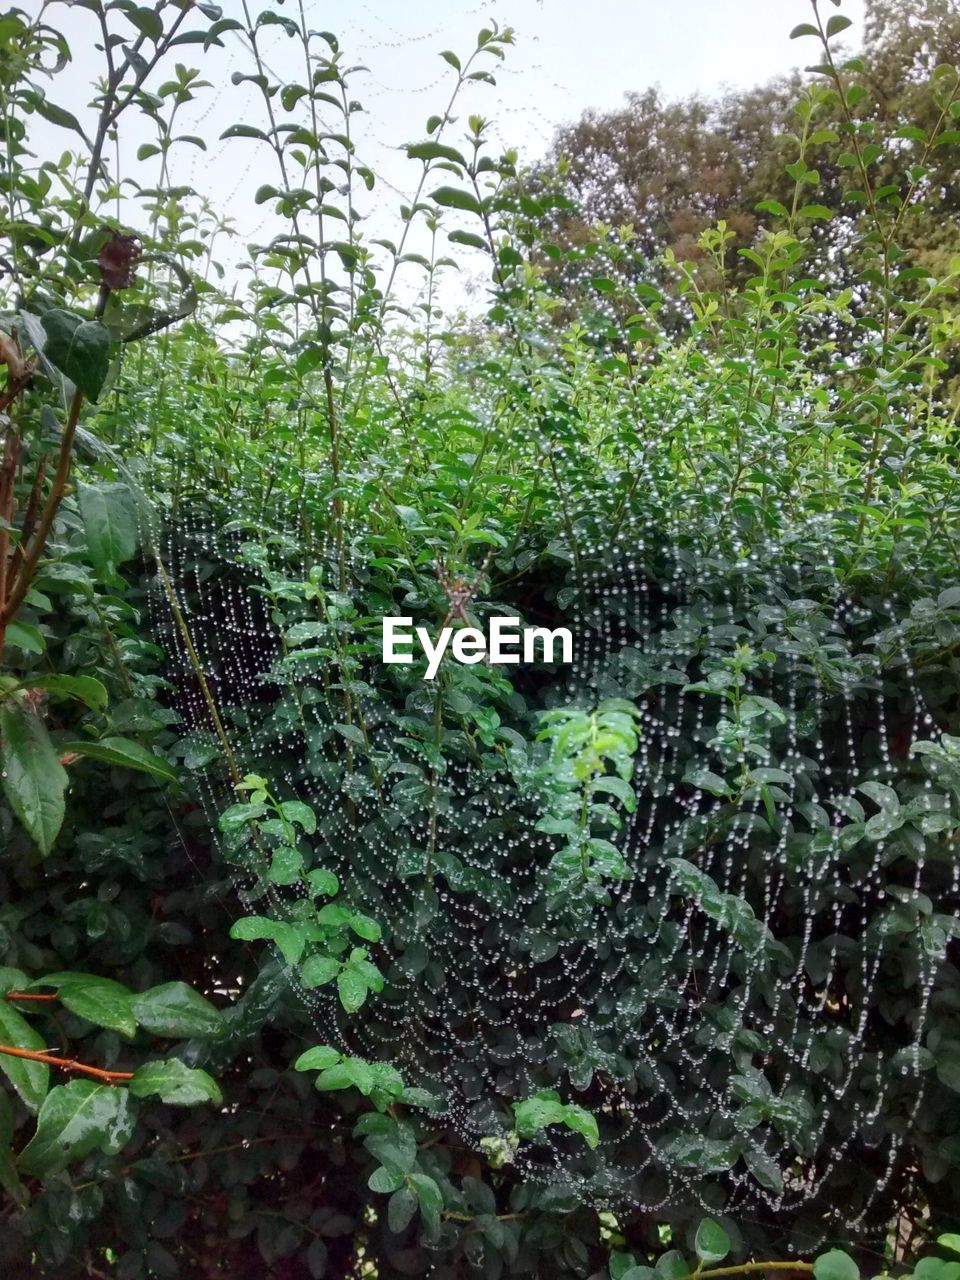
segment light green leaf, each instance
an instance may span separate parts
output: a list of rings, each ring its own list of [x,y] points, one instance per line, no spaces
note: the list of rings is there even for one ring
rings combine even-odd
[[[294,1069],[298,1071],[315,1070],[325,1070],[339,1063],[341,1056],[338,1050],[328,1045],[314,1046],[299,1056],[294,1064]]]
[[[711,1219],[705,1217],[699,1224],[695,1239],[695,1252],[700,1263],[713,1263],[721,1261],[730,1252],[731,1242],[727,1232],[717,1223]]]
[[[599,1144],[599,1133],[597,1121],[589,1111],[575,1104],[568,1104],[565,1109],[564,1122],[566,1127],[582,1135],[591,1149],[595,1149]]]
[[[129,486],[123,483],[104,483],[89,485],[81,481],[77,486],[78,500],[90,559],[97,571],[110,579],[114,576],[118,566],[135,556],[139,539],[138,513],[135,498]]]
[[[60,1172],[73,1160],[78,1160],[95,1149],[111,1155],[118,1153],[129,1139],[133,1131],[135,1116],[129,1093],[123,1088],[77,1079],[51,1089],[41,1107],[34,1136],[20,1154],[18,1164],[21,1171],[31,1176],[45,1177]]]
[[[815,1259],[813,1267],[813,1273],[815,1280],[859,1280],[860,1273],[856,1262],[845,1252],[833,1249]]]
[[[350,968],[345,968],[340,973],[337,979],[338,994],[343,1008],[349,1013],[356,1012],[365,1002],[369,988],[366,978],[355,970]]]
[[[294,800],[281,803],[280,808],[281,812],[288,822],[298,824],[308,834],[315,834],[317,827],[316,817],[313,809],[308,805],[302,802]]]
[[[301,981],[305,987],[318,987],[331,981],[340,973],[341,963],[335,956],[317,956],[309,957],[303,964],[301,970]]]
[[[37,626],[14,620],[8,624],[6,632],[6,642],[34,654],[43,654],[45,647],[45,639]]]
[[[308,873],[307,879],[312,895],[333,896],[339,891],[339,882],[335,874],[325,869],[316,869]]]
[[[180,1059],[174,1057],[164,1060],[149,1061],[138,1068],[129,1084],[130,1093],[139,1098],[158,1094],[163,1102],[189,1106],[207,1102],[222,1103],[222,1095],[217,1083],[206,1071],[187,1067]]]

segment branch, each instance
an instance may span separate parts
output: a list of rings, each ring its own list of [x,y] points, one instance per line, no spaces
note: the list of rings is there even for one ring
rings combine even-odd
[[[134,1072],[115,1072],[102,1069],[40,1051],[27,1050],[0,1044],[0,1052],[12,1056],[45,1063],[64,1070],[81,1072],[100,1079],[109,1084],[114,1084],[132,1079]]]
[[[15,616],[26,595],[64,494],[71,466],[73,441],[84,397],[79,389],[75,392],[70,408],[68,419],[61,438],[57,470],[34,538],[29,548],[25,550],[16,580],[9,588],[9,594],[0,607],[0,654],[8,624]]]

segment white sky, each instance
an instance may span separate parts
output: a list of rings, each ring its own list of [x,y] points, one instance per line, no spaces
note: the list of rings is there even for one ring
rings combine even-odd
[[[353,121],[359,157],[384,180],[360,206],[365,215],[364,236],[399,238],[398,190],[409,198],[419,177],[419,163],[407,160],[401,144],[424,139],[426,117],[443,111],[455,73],[437,56],[443,48],[467,55],[474,47],[477,30],[493,21],[516,30],[516,44],[497,71],[498,86],[472,85],[460,105],[460,120],[475,111],[493,120],[500,145],[517,147],[526,161],[543,155],[558,124],[575,120],[586,108],[616,108],[626,92],[658,84],[668,98],[716,92],[725,87],[748,87],[814,59],[814,40],[789,41],[791,27],[810,18],[809,0],[543,0],[335,0],[306,0],[308,24],[337,34],[350,64],[361,63],[370,69],[353,79],[353,94],[366,108]],[[204,193],[221,213],[232,216],[241,242],[221,247],[221,258],[229,264],[243,258],[243,243],[268,240],[277,231],[267,205],[256,206],[252,195],[263,182],[276,182],[275,163],[265,144],[247,140],[217,141],[231,122],[263,123],[257,89],[230,84],[231,72],[253,70],[236,37],[226,34],[224,50],[183,45],[175,57],[200,70],[217,88],[183,111],[176,132],[200,134],[209,144],[206,153],[187,146],[174,153],[173,178]],[[90,14],[56,5],[50,12],[68,34],[75,59],[50,96],[82,117],[88,80],[99,71],[101,56],[92,47],[97,27]],[[303,80],[298,47],[277,25],[261,29],[262,47],[267,64],[280,79]],[[157,175],[134,161],[137,146],[150,138],[140,119],[124,117],[122,165],[147,186]],[[859,44],[864,0],[845,0],[842,11],[855,21],[846,37],[852,47]],[[477,266],[471,250],[455,249],[467,277]],[[223,0],[224,15],[242,17],[241,0]],[[273,2],[276,12],[295,16],[296,2]],[[462,288],[447,286],[448,302],[462,301]],[[460,129],[456,126],[443,136],[456,146]],[[73,145],[58,131],[57,148]],[[427,191],[452,178],[440,175]]]

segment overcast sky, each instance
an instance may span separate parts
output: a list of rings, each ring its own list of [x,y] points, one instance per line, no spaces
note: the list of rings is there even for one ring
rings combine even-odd
[[[625,93],[658,84],[668,98],[718,92],[725,87],[747,87],[814,59],[815,43],[788,39],[792,26],[810,17],[809,0],[537,0],[312,0],[306,0],[309,25],[336,33],[350,61],[370,68],[354,77],[353,94],[366,108],[354,121],[359,156],[384,180],[363,207],[365,236],[398,236],[397,190],[409,196],[419,176],[419,165],[406,159],[401,144],[424,138],[426,117],[443,110],[454,73],[438,55],[443,48],[469,55],[479,29],[493,20],[516,31],[516,44],[497,73],[498,87],[475,84],[461,104],[460,119],[474,110],[492,119],[500,145],[517,147],[526,161],[545,153],[556,125],[576,119],[585,109],[617,107]],[[229,83],[232,71],[250,71],[249,57],[234,36],[226,36],[224,50],[185,46],[176,55],[215,84],[193,110],[186,110],[177,132],[200,134],[208,142],[207,152],[181,147],[174,165],[174,180],[191,184],[234,221],[242,243],[223,249],[226,262],[243,257],[242,244],[267,239],[275,231],[267,207],[254,204],[253,194],[262,183],[275,181],[272,157],[264,144],[243,140],[219,143],[219,135],[234,121],[262,124],[257,90]],[[70,36],[75,60],[53,96],[79,114],[89,80],[99,66],[92,15],[58,5],[53,10]],[[268,66],[279,79],[303,79],[297,46],[276,26],[263,28],[262,44]],[[133,169],[136,147],[150,136],[134,118],[124,127],[123,165]],[[855,22],[846,39],[858,45],[864,0],[844,0],[843,11]],[[224,13],[242,17],[240,0],[224,0]],[[278,13],[294,15],[296,4],[273,4]],[[457,251],[469,271],[470,252]],[[456,125],[448,136],[455,144],[460,128]],[[152,177],[141,171],[137,178],[148,185]]]

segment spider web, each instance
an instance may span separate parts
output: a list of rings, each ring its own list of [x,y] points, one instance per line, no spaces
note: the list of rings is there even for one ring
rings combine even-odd
[[[343,900],[383,924],[384,940],[371,952],[387,976],[386,990],[348,1018],[331,988],[298,989],[322,1043],[397,1067],[405,1081],[443,1098],[437,1118],[473,1148],[509,1129],[505,1106],[550,1085],[597,1115],[602,1141],[587,1153],[581,1137],[550,1128],[512,1154],[518,1173],[598,1206],[660,1212],[691,1203],[770,1221],[803,1218],[811,1240],[874,1228],[870,1213],[904,1158],[903,1139],[924,1100],[924,1044],[940,954],[920,953],[919,1000],[897,1049],[876,1033],[879,974],[899,935],[873,929],[899,836],[895,829],[849,852],[847,824],[884,815],[858,787],[893,784],[909,742],[936,734],[889,603],[895,675],[871,645],[876,613],[848,595],[822,549],[849,536],[841,515],[800,513],[762,535],[719,498],[729,480],[708,453],[694,476],[677,458],[705,447],[690,422],[709,419],[709,406],[686,398],[637,405],[611,391],[602,466],[585,464],[587,427],[570,435],[548,358],[523,413],[510,418],[514,472],[488,482],[486,510],[517,511],[535,493],[537,537],[494,557],[467,611],[572,628],[575,662],[554,669],[474,667],[460,671],[452,699],[444,660],[441,739],[469,719],[475,750],[428,750],[438,691],[417,668],[385,668],[378,659],[380,617],[402,612],[433,628],[447,610],[439,572],[476,580],[488,545],[455,559],[411,513],[403,563],[384,571],[382,492],[404,491],[406,423],[390,403],[375,405],[375,428],[390,447],[382,465],[357,450],[343,464],[361,499],[348,506],[342,549],[331,536],[325,426],[310,426],[306,452],[252,448],[229,460],[230,495],[217,496],[222,474],[189,475],[173,442],[161,438],[144,480],[154,494],[176,494],[176,508],[165,511],[159,548],[241,772],[265,773],[281,798],[302,798],[320,816],[310,863],[337,873]],[[642,723],[632,782],[638,804],[612,835],[628,874],[603,884],[610,899],[576,918],[547,906],[544,876],[556,843],[541,831],[549,747],[535,742],[538,712],[566,704],[589,711],[611,696],[635,701]],[[772,700],[786,715],[769,730],[769,757],[753,764],[784,773],[743,802],[731,824],[703,772],[726,776],[717,749],[719,699],[688,688],[741,645],[776,654],[749,674],[749,692]],[[203,691],[159,583],[153,604],[184,723],[183,759],[197,779],[212,826],[231,799]],[[475,453],[478,435],[505,430],[500,376],[474,368],[443,416],[444,450],[432,459],[438,490],[456,483],[455,459]],[[943,832],[938,861],[912,846],[904,900],[958,901],[954,838]],[[279,889],[237,869],[238,907],[288,918],[297,888]],[[838,1171],[870,1151],[876,1185],[857,1205],[832,1192]],[[344,735],[343,663],[336,640],[351,648],[351,718],[367,742]],[[775,423],[755,443],[772,469],[789,461]],[[340,614],[309,642],[290,639],[291,628],[328,619],[330,607]],[[201,403],[185,385],[167,392],[183,414],[200,414]],[[302,592],[306,582],[324,595],[326,613]],[[899,1128],[880,1123],[894,1109]]]
[[[454,754],[445,772],[431,771],[416,726],[435,711],[436,687],[414,668],[383,668],[372,651],[380,617],[355,617],[342,627],[348,640],[367,639],[355,676],[357,708],[383,776],[374,788],[340,735],[342,691],[322,686],[323,659],[283,640],[303,601],[282,603],[289,584],[334,576],[337,550],[327,542],[303,555],[300,512],[257,514],[266,486],[253,474],[230,501],[246,518],[224,523],[199,504],[168,526],[162,555],[177,585],[201,664],[213,677],[240,770],[268,773],[282,795],[306,800],[320,817],[311,864],[335,871],[345,900],[386,927],[375,957],[388,976],[387,990],[354,1016],[343,1015],[333,989],[301,990],[322,1040],[360,1057],[391,1062],[407,1081],[445,1099],[440,1119],[470,1145],[504,1131],[503,1104],[555,1083],[567,1101],[583,1097],[601,1122],[602,1144],[587,1157],[578,1138],[549,1130],[513,1156],[524,1177],[556,1183],[595,1205],[660,1210],[692,1202],[781,1219],[824,1197],[841,1162],[876,1145],[879,1170],[872,1196],[854,1213],[840,1203],[812,1232],[860,1228],[898,1165],[902,1139],[878,1121],[895,1107],[908,1128],[923,1099],[922,1051],[939,955],[927,954],[908,1041],[886,1052],[874,1034],[878,974],[898,938],[869,929],[880,904],[891,841],[879,837],[854,859],[842,841],[845,822],[873,808],[857,790],[867,778],[889,784],[900,770],[887,745],[931,736],[936,730],[906,659],[893,686],[857,626],[867,612],[845,596],[829,566],[812,567],[807,555],[824,544],[821,517],[749,552],[732,527],[695,533],[678,497],[667,430],[629,462],[643,478],[624,507],[621,469],[611,471],[609,491],[570,507],[582,474],[577,455],[530,436],[530,456],[550,448],[558,484],[544,511],[558,600],[575,637],[571,668],[470,668],[466,686],[505,709],[504,681],[512,682],[527,706],[496,742],[500,761]],[[568,704],[591,708],[608,696],[633,697],[643,720],[633,779],[638,805],[613,838],[629,869],[625,879],[605,882],[610,901],[570,921],[545,907],[544,874],[551,843],[536,827],[544,812],[532,780],[545,761],[542,745],[531,744],[537,708]],[[745,800],[729,830],[715,821],[725,802],[691,780],[692,763],[710,764],[719,711],[716,698],[684,687],[743,643],[776,648],[777,667],[750,674],[750,693],[773,698],[786,714],[769,735],[774,798]],[[176,630],[165,623],[166,645],[176,659],[180,704],[195,744],[211,743],[209,716]],[[359,521],[348,530],[350,597],[371,593],[371,530]],[[241,877],[244,904],[284,916],[294,893]],[[929,871],[922,840],[904,894],[944,892],[943,869]],[[509,586],[499,589],[495,555],[488,598],[471,602],[476,612],[515,613]],[[215,771],[199,770],[212,820],[229,798]],[[716,538],[732,553],[728,570],[709,549]],[[274,489],[297,493],[295,468]],[[829,645],[831,676],[817,667]],[[459,715],[447,706],[444,733]]]

